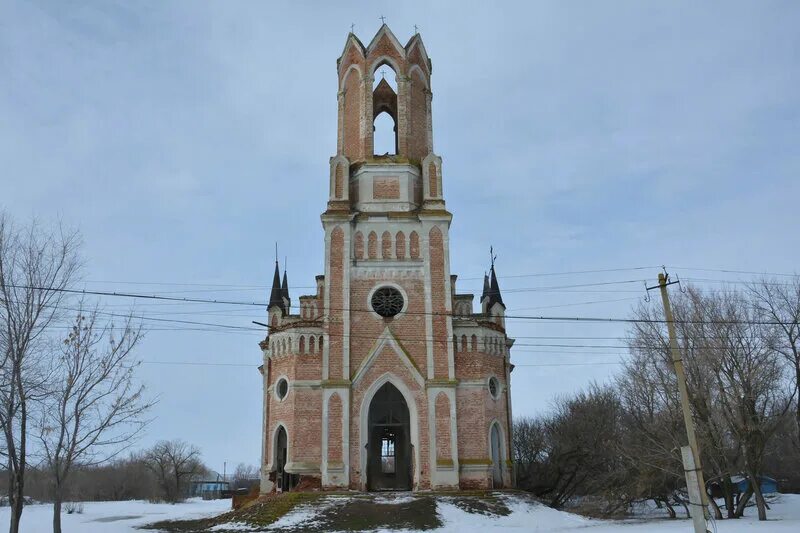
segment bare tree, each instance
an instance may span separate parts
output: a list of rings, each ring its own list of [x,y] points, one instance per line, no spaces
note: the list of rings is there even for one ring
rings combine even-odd
[[[773,348],[775,344],[774,333],[765,323],[759,320],[759,314],[744,296],[734,291],[705,298],[705,309],[707,341],[714,350],[710,350],[709,355],[712,359],[713,377],[716,382],[716,400],[721,407],[731,433],[735,436],[743,459],[743,467],[749,479],[749,486],[756,498],[759,520],[766,520],[766,504],[760,489],[760,478],[763,472],[763,463],[767,446],[778,430],[792,403],[792,396],[786,393],[783,367],[778,354]],[[736,513],[741,514],[745,500]]]
[[[27,228],[15,228],[7,216],[0,212],[0,350],[0,422],[5,442],[4,452],[8,467],[9,504],[11,508],[9,532],[18,533],[23,507],[23,498],[26,469],[28,465],[28,428],[32,405],[46,394],[46,387],[49,377],[44,370],[48,367],[39,363],[44,351],[46,331],[59,316],[61,303],[66,296],[65,291],[77,277],[80,266],[78,251],[80,244],[78,234],[64,231],[61,227],[51,232],[34,223]]]
[[[235,488],[250,488],[254,481],[258,481],[260,477],[260,473],[258,467],[244,463],[239,463],[236,467],[233,474],[233,480]]]
[[[133,372],[139,363],[132,360],[133,350],[142,338],[141,328],[133,324],[131,316],[126,318],[121,328],[116,328],[110,323],[101,323],[97,308],[84,313],[81,303],[71,330],[62,343],[56,357],[47,399],[43,402],[39,420],[39,436],[46,466],[49,471],[53,487],[53,533],[61,533],[61,510],[66,482],[75,465],[93,465],[109,460],[130,446],[148,421],[143,416],[154,403],[143,398],[144,387],[136,383]]]
[[[763,279],[750,285],[750,289],[758,315],[764,321],[770,321],[774,330],[774,349],[784,357],[790,366],[793,378],[793,393],[796,399],[800,399],[800,276],[796,276],[788,283],[779,282],[773,279]],[[794,414],[796,430],[795,445],[800,452],[800,402],[796,402]]]
[[[162,491],[163,498],[169,502],[174,503],[182,500],[186,486],[186,482],[194,475],[204,472],[205,468],[200,459],[200,451],[197,447],[182,440],[159,441],[142,455],[147,466],[156,476]]]

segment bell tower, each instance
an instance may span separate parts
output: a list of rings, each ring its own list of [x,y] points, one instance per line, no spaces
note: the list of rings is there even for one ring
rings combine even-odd
[[[329,211],[412,211],[422,208],[443,208],[441,180],[441,159],[433,151],[430,78],[432,65],[419,34],[415,34],[404,47],[385,23],[366,48],[353,33],[349,34],[341,57],[337,60],[338,98],[337,155],[331,159]],[[394,123],[394,152],[375,154],[375,122],[384,112]],[[396,89],[385,79],[376,80],[380,68],[391,71],[395,75]]]
[[[351,32],[337,63],[338,106],[337,151],[330,159],[329,198],[320,219],[324,230],[325,274],[316,277],[316,292],[291,299],[285,271],[282,283],[277,261],[268,305],[269,335],[262,341],[264,402],[262,464],[262,492],[293,489],[297,486],[328,489],[393,490],[456,488],[497,488],[511,485],[510,354],[512,342],[505,334],[504,307],[493,263],[478,313],[472,311],[473,294],[456,294],[456,276],[451,275],[449,230],[452,218],[443,199],[441,158],[433,151],[431,108],[431,62],[418,33],[403,46],[384,23],[367,47]]]

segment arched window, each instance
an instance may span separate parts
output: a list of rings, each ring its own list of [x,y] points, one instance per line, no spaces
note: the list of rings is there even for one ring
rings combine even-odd
[[[395,255],[397,259],[405,259],[406,254],[405,250],[405,246],[406,242],[404,233],[402,231],[398,231],[395,238],[396,239],[395,246]]]
[[[373,154],[378,155],[393,155],[398,153],[397,138],[397,118],[398,114],[396,74],[389,64],[384,63],[376,69],[373,75]]]
[[[410,257],[413,259],[419,259],[419,237],[416,231],[412,231],[410,235]]]
[[[461,340],[461,350],[462,352],[466,352],[467,350],[467,339],[466,335],[462,335]]]
[[[368,234],[368,255],[370,259],[377,259],[377,234],[373,231]]]
[[[390,259],[392,252],[392,239],[391,235],[388,231],[384,231],[381,237],[381,255],[383,259]]]
[[[364,258],[364,243],[363,234],[358,230],[355,235],[354,242],[354,251],[355,259],[359,260]]]
[[[305,353],[305,337],[303,336],[301,336],[299,342],[299,353]]]
[[[309,353],[314,354],[315,352],[315,337],[313,336],[309,336]]]
[[[318,340],[318,342],[319,352],[322,353],[323,349],[323,338],[321,335]]]
[[[478,349],[478,343],[477,336],[473,334],[471,337],[471,350],[475,353]]]
[[[396,126],[394,118],[385,111],[378,114],[373,123],[374,139],[374,155],[395,155],[397,151],[396,140]]]

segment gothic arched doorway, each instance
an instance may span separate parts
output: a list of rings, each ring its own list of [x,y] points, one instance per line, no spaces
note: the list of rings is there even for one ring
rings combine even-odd
[[[370,404],[368,418],[367,467],[368,490],[411,490],[411,458],[410,419],[408,406],[401,392],[392,383],[386,383],[377,391]]]
[[[278,429],[275,438],[275,477],[278,491],[289,491],[296,483],[296,476],[285,471],[285,467],[287,462],[288,450],[288,443],[287,434],[285,428],[281,425]]]
[[[497,422],[491,425],[490,437],[492,466],[492,476],[493,488],[501,488],[503,484],[502,472],[501,438]]]

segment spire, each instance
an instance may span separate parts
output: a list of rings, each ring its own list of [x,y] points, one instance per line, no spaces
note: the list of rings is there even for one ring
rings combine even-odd
[[[283,278],[281,288],[281,295],[283,302],[285,306],[285,310],[287,314],[291,306],[288,285],[286,262],[284,266]]]
[[[268,309],[270,309],[274,306],[278,306],[281,310],[285,312],[284,302],[283,304],[280,276],[278,261],[276,259],[272,286],[269,300]]]
[[[484,276],[483,288],[482,293],[480,300],[480,302],[482,302],[489,296],[490,290],[490,284],[489,277],[486,273]]]
[[[491,275],[489,296],[490,298],[489,305],[490,309],[494,303],[499,303],[505,307],[502,298],[497,278],[495,271],[494,265],[492,262],[490,274]]]

